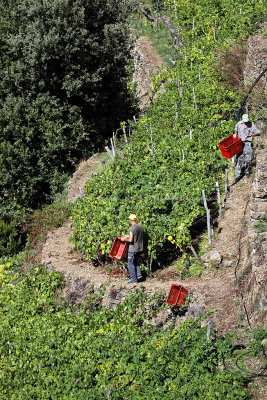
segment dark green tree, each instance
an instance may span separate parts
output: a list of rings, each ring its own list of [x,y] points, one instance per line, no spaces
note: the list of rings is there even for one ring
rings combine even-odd
[[[130,44],[127,20],[129,14],[130,4],[129,0],[55,0],[14,0],[10,3],[4,0],[0,0],[0,6],[5,17],[0,24],[1,41],[0,76],[0,207],[11,203],[26,207],[35,207],[62,188],[66,179],[66,175],[80,158],[87,156],[96,149],[103,148],[105,139],[122,119],[129,117],[131,112],[130,97],[127,90],[128,73],[127,69],[130,59]]]

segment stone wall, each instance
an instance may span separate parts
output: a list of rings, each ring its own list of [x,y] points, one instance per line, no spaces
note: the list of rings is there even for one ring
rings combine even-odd
[[[244,70],[244,80],[245,84],[249,84],[253,82],[267,66],[267,37],[263,33],[259,33],[259,34],[252,36],[248,39],[247,46],[247,51],[246,66]],[[266,22],[262,27],[263,31],[267,26]],[[259,84],[261,85],[265,84],[263,78]]]
[[[256,164],[254,182],[253,180],[250,202],[250,215],[248,225],[248,253],[247,262],[250,268],[245,287],[245,301],[252,321],[267,324],[267,222],[266,218],[267,212],[267,173],[266,124],[263,118],[261,125],[261,130],[262,136],[258,143],[261,149],[256,152]],[[250,37],[247,43],[247,53],[246,66],[244,70],[244,80],[245,84],[251,84],[267,66],[267,37],[263,34],[267,26],[265,22],[258,34]],[[257,85],[261,86],[265,85],[265,89],[262,93],[262,100],[258,103],[256,111],[260,110],[260,112],[256,112],[257,117],[266,118],[267,115],[266,102],[267,85],[266,85],[267,72]],[[255,88],[251,94],[252,102],[258,89]],[[254,109],[256,104],[251,108]]]
[[[260,149],[256,158],[256,168],[254,181],[252,187],[250,206],[250,215],[248,231],[249,255],[250,253],[249,260],[251,267],[251,269],[247,283],[246,294],[246,302],[248,305],[252,318],[256,323],[257,321],[267,323],[267,222],[266,218],[267,214],[267,149]]]

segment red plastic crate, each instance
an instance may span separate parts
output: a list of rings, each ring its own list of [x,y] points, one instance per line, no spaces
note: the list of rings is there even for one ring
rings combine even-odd
[[[188,290],[183,287],[182,285],[172,284],[171,287],[167,300],[167,302],[169,305],[176,306],[180,306],[183,304],[188,293]]]
[[[238,138],[234,139],[233,135],[231,135],[229,136],[218,143],[218,145],[221,151],[223,157],[230,158],[239,153],[242,152],[242,143],[241,139],[237,137]]]
[[[118,237],[116,237],[112,246],[109,256],[110,257],[117,260],[126,260],[128,252],[129,244],[128,242],[124,242]]]

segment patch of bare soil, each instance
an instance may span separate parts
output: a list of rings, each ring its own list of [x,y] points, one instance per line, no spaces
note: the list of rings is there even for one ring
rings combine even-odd
[[[245,226],[249,213],[248,202],[250,198],[250,192],[251,184],[250,179],[245,177],[235,185],[231,187],[231,191],[227,199],[224,213],[222,218],[218,220],[218,234],[213,243],[212,247],[217,249],[223,258],[223,260],[235,260],[238,255],[238,251],[240,238],[240,234],[245,233]]]
[[[152,41],[149,37],[145,36],[140,36],[137,41],[137,45],[139,50],[141,51],[144,56],[149,67],[149,70],[150,74],[155,74],[159,68],[166,64],[165,63],[162,57],[156,51]]]
[[[155,74],[159,68],[161,68],[165,63],[161,56],[157,53],[150,38],[146,36],[140,36],[137,40],[135,44],[134,53],[134,62],[135,70],[133,76],[133,82],[136,82],[136,94],[139,100],[139,105],[142,110],[150,102],[151,88],[151,76]]]
[[[68,184],[68,188],[67,201],[74,202],[78,198],[86,182],[89,178],[92,173],[96,171],[96,169],[101,167],[101,161],[106,159],[106,155],[104,153],[100,153],[94,155],[90,158],[81,162],[78,167],[76,171],[73,175]]]

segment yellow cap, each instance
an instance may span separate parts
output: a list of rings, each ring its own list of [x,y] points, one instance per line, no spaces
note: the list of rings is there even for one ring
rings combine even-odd
[[[130,214],[128,218],[131,220],[136,220],[137,218],[135,214]]]

